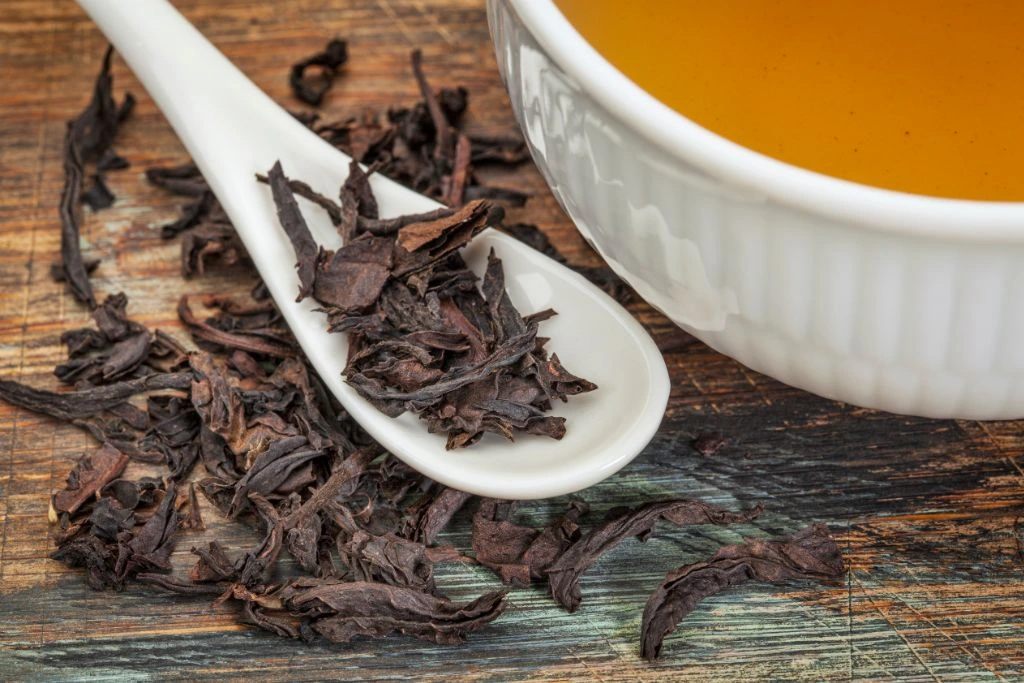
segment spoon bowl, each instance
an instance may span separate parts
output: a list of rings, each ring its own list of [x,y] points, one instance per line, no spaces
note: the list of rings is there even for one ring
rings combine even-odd
[[[297,304],[298,281],[293,248],[279,225],[269,189],[253,178],[280,160],[289,177],[301,179],[326,196],[335,196],[346,176],[350,159],[311,132],[265,95],[165,0],[78,0],[109,39],[167,117],[228,214],[287,323],[315,369],[349,414],[386,449],[420,472],[444,484],[475,494],[508,499],[542,498],[573,492],[606,478],[634,458],[650,440],[662,420],[670,385],[662,356],[647,333],[628,312],[578,274],[494,229],[485,230],[462,252],[469,267],[482,274],[490,248],[503,262],[509,296],[524,314],[553,307],[560,315],[542,324],[541,334],[552,339],[547,348],[563,358],[571,371],[596,383],[600,388],[556,407],[555,413],[567,418],[567,435],[560,441],[525,434],[514,443],[489,435],[468,449],[446,452],[444,435],[427,433],[426,425],[409,412],[394,420],[377,411],[341,379],[349,345],[344,335],[327,333],[325,317],[310,299]],[[428,211],[441,205],[374,173],[370,180],[383,217]],[[322,210],[298,199],[315,239],[326,249],[336,249],[342,242]]]

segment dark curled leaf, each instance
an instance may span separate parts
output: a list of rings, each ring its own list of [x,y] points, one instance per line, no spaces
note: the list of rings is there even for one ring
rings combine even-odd
[[[61,265],[63,280],[67,282],[74,296],[91,308],[97,305],[88,277],[86,265],[81,255],[80,232],[78,206],[81,200],[86,163],[101,163],[106,158],[119,126],[131,110],[132,99],[127,98],[121,110],[114,101],[112,93],[113,80],[110,74],[112,48],[108,48],[103,58],[101,68],[94,85],[92,98],[82,113],[68,124],[63,151],[64,181],[59,210],[61,225]],[[113,197],[98,174],[86,198],[94,209],[108,205]]]
[[[223,437],[212,431],[207,424],[202,424],[200,428],[200,456],[206,471],[214,477],[224,481],[234,482],[242,475],[237,469],[233,453],[229,450]]]
[[[362,474],[368,466],[380,453],[375,449],[363,449],[350,455],[335,469],[327,480],[312,493],[314,494],[298,508],[287,516],[284,521],[285,530],[291,529],[301,524],[305,520],[316,514],[333,500],[339,496],[347,485]]]
[[[141,571],[170,571],[169,558],[174,546],[174,536],[178,528],[176,488],[173,480],[168,483],[163,500],[147,521],[132,534],[122,534],[118,541],[118,554],[114,571],[120,581]]]
[[[92,311],[92,316],[97,328],[110,343],[121,341],[127,338],[147,331],[144,326],[127,318],[127,310],[128,300],[126,295],[122,293],[110,294],[103,303]]]
[[[130,162],[113,151],[112,149],[108,148],[101,155],[96,165],[98,171],[103,172],[114,170],[122,170],[130,167]],[[130,93],[126,93],[124,105],[133,104],[135,99]],[[119,115],[119,122],[124,120],[124,116]],[[122,110],[126,107],[122,106]]]
[[[199,584],[168,574],[142,572],[133,577],[140,583],[163,589],[173,593],[185,595],[208,595],[215,596],[224,593],[224,587],[216,584]]]
[[[92,175],[92,184],[88,190],[82,195],[82,200],[94,211],[110,207],[115,200],[115,196],[106,184],[103,176],[99,174]]]
[[[468,633],[481,628],[501,614],[506,609],[505,592],[488,593],[465,605],[459,605],[447,599],[410,588],[365,582],[346,582],[335,579],[298,578],[286,583],[277,593],[284,607],[294,615],[307,619],[312,630],[331,642],[347,642],[356,636],[382,637],[391,633],[399,633],[439,644],[460,644]]]
[[[89,518],[90,530],[92,534],[107,542],[115,542],[121,532],[130,530],[135,526],[134,511],[130,508],[126,509],[121,507],[114,499],[104,497],[97,501]]]
[[[192,162],[178,166],[168,167],[153,167],[146,169],[145,174],[149,183],[178,195],[200,197],[206,194],[210,190],[208,185],[196,166]]]
[[[131,114],[134,110],[136,102],[134,95],[130,92],[126,92],[124,98],[120,107],[118,108],[116,117],[118,125],[122,124]],[[123,160],[124,162],[124,166],[118,166],[118,168],[128,167],[128,162]]]
[[[442,158],[454,152],[454,146],[452,140],[452,134],[449,121],[437,97],[430,87],[423,72],[422,61],[422,53],[418,48],[412,52],[411,59],[413,73],[434,126],[437,139],[434,153],[435,157]]]
[[[176,220],[161,227],[161,238],[166,239],[171,239],[185,231],[197,227],[207,220],[217,204],[217,200],[211,191],[205,191],[197,200],[185,206],[182,210],[180,217]]]
[[[341,221],[341,208],[337,203],[312,189],[308,184],[300,180],[288,179],[288,186],[293,194],[308,200],[314,203],[323,209],[328,215],[334,225],[337,226]],[[269,184],[269,177],[258,173],[256,176],[257,181]]]
[[[285,544],[289,551],[300,565],[307,571],[318,574],[320,557],[319,546],[322,530],[321,510],[343,494],[379,453],[375,449],[363,449],[347,457],[332,473],[328,480],[318,487],[310,498],[281,521],[285,532]]]
[[[193,481],[189,486],[187,498],[179,503],[179,525],[181,529],[197,530],[201,530],[205,529],[205,524],[202,517],[195,484]]]
[[[75,391],[58,393],[30,387],[14,381],[0,380],[0,397],[12,404],[68,421],[90,416],[112,408],[137,394],[166,389],[187,389],[191,383],[191,372],[173,372],[148,375],[111,384]]]
[[[408,587],[434,594],[433,561],[424,545],[398,536],[390,532],[378,536],[358,529],[346,541],[339,537],[337,547],[340,557],[356,580],[377,582],[395,586]]]
[[[447,206],[430,211],[418,214],[408,214],[388,219],[377,219],[359,216],[357,226],[359,231],[379,236],[391,235],[407,225],[415,223],[433,222],[453,215],[455,211]]]
[[[223,441],[219,442],[208,440],[202,444],[204,450],[209,449],[211,455],[218,461],[224,456],[216,456],[217,444],[222,443],[236,453],[243,453],[243,436],[246,429],[246,422],[242,398],[239,390],[230,381],[223,363],[207,354],[194,354],[189,358],[195,378],[191,386],[191,400],[202,421],[201,429],[220,437]],[[219,475],[234,471],[234,467],[227,464],[210,463],[215,465],[211,472]]]
[[[152,424],[142,442],[143,447],[150,451],[162,454],[173,479],[180,481],[188,475],[199,457],[200,444],[198,442],[200,423],[199,417],[190,401],[182,397],[172,396],[149,397],[148,412]]]
[[[357,215],[370,220],[379,219],[378,206],[369,181],[369,174],[362,168],[360,164],[353,160],[349,164],[349,172],[342,186],[341,197],[343,203],[350,203],[355,206]]]
[[[644,609],[641,636],[641,655],[651,661],[659,656],[663,640],[700,601],[723,590],[750,581],[781,583],[796,580],[833,581],[842,576],[844,569],[840,550],[824,524],[815,524],[788,538],[777,540],[748,539],[744,543],[722,547],[710,560],[683,566],[669,573],[650,597]]]
[[[295,417],[310,426],[308,437],[314,447],[323,449],[332,445],[348,452],[356,450],[350,425],[337,412],[332,404],[332,399],[322,385],[320,379],[306,364],[294,359],[286,359],[277,368],[267,381],[283,390],[291,390],[298,389],[303,399],[303,405],[296,409]]]
[[[50,274],[53,279],[58,282],[67,282],[63,267],[60,262],[55,262],[50,265]],[[82,259],[87,275],[92,275],[100,264],[101,260],[94,258]]]
[[[83,165],[74,137],[74,124],[68,124],[64,146],[64,170],[65,180],[59,208],[61,223],[61,265],[63,272],[63,279],[69,286],[75,297],[92,308],[97,304],[88,279],[88,274],[81,255],[80,233],[78,209],[83,175]]]
[[[494,137],[478,135],[473,135],[469,138],[472,144],[472,160],[473,164],[497,163],[509,165],[515,165],[529,160],[530,156],[524,139],[519,135],[502,137],[498,136]]]
[[[115,577],[113,569],[116,558],[116,546],[105,542],[96,536],[90,534],[72,540],[63,544],[50,555],[51,558],[71,567],[83,567],[86,571],[86,582],[93,590],[103,590],[109,588],[121,588],[123,584]]]
[[[489,310],[492,327],[492,336],[500,342],[526,333],[527,327],[522,317],[512,303],[505,289],[504,271],[501,260],[497,258],[493,248],[489,252],[487,265],[482,286],[482,292]]]
[[[207,549],[192,547],[191,552],[199,557],[189,575],[191,581],[201,583],[228,581],[238,581],[238,570],[235,564],[228,556],[225,550],[218,541],[209,541]]]
[[[326,254],[317,272],[313,290],[314,297],[318,302],[347,313],[359,311],[375,303],[389,277],[392,260],[392,245],[389,239],[371,238],[351,241],[335,252]]]
[[[108,47],[103,58],[101,68],[94,85],[92,98],[84,111],[72,121],[72,129],[76,147],[83,161],[98,159],[110,146],[116,134],[119,122],[119,111],[112,94],[113,79],[110,73],[110,69],[113,53],[112,47]]]
[[[136,370],[149,356],[151,341],[149,331],[144,331],[115,343],[100,370],[104,381],[116,380]]]
[[[448,182],[449,188],[444,202],[450,206],[460,206],[465,200],[464,196],[468,179],[471,174],[471,144],[469,138],[463,134],[459,134],[457,139],[453,163],[453,168]]]
[[[312,106],[319,106],[336,77],[341,66],[346,62],[348,57],[346,43],[343,39],[333,38],[326,46],[324,50],[298,62],[292,66],[289,77],[289,83],[295,97]],[[319,72],[317,76],[310,76],[306,73],[311,67],[319,67]]]
[[[498,348],[495,352],[478,364],[456,371],[452,371],[442,380],[415,391],[392,391],[377,388],[373,382],[367,381],[363,375],[355,375],[349,378],[349,382],[361,393],[370,398],[380,400],[396,400],[414,402],[426,402],[438,400],[447,394],[469,384],[480,381],[494,374],[500,369],[507,367],[518,361],[533,348],[535,334],[530,332],[516,338],[510,339],[506,345]]]
[[[484,200],[489,200],[499,202],[507,206],[516,207],[523,207],[531,195],[509,188],[479,185],[471,185],[465,189],[463,198],[465,201]]]
[[[398,231],[397,238],[397,244],[407,251],[412,252],[439,240],[447,235],[452,234],[462,226],[476,221],[487,213],[490,207],[484,202],[477,201],[467,204],[456,211],[431,220],[416,222],[407,224]]]
[[[258,606],[256,602],[247,600],[243,602],[242,615],[242,621],[282,637],[299,638],[301,634],[301,630],[299,622],[287,615],[269,611]]]
[[[584,501],[574,500],[567,511],[542,530],[509,522],[508,517],[512,513],[509,505],[490,499],[484,499],[473,519],[472,545],[478,562],[496,571],[503,582],[521,587],[528,586],[532,580],[544,579],[547,570],[558,557],[580,537],[578,520],[589,511],[589,507]]]
[[[285,532],[285,547],[302,569],[313,575],[323,575],[321,560],[325,554],[321,552],[321,541],[323,529],[323,521],[319,514],[312,514],[301,519]],[[328,550],[328,561],[330,561]]]
[[[712,456],[724,447],[728,443],[726,438],[721,433],[715,432],[700,432],[691,443],[692,447],[700,454],[704,456]]]
[[[139,487],[137,482],[125,479],[116,479],[103,486],[100,492],[101,496],[110,498],[117,502],[119,506],[125,509],[133,509],[137,507],[141,500]]]
[[[274,567],[283,547],[284,535],[283,523],[276,508],[262,496],[253,492],[248,498],[255,509],[264,527],[264,537],[260,545],[247,553],[238,564],[239,569],[238,574],[240,583],[246,586],[252,586],[264,584],[268,574]]]
[[[727,524],[751,521],[761,512],[760,506],[745,512],[736,513],[714,507],[698,501],[684,500],[669,500],[650,503],[621,512],[593,529],[570,547],[547,570],[551,594],[557,602],[570,611],[575,611],[582,600],[579,581],[583,574],[597,559],[627,538],[635,536],[644,541],[650,536],[657,520],[665,520],[677,526],[701,524]]]
[[[282,439],[271,444],[264,452],[260,453],[249,469],[235,485],[235,493],[229,509],[229,516],[234,517],[241,512],[251,494],[255,493],[264,496],[274,493],[288,478],[294,470],[313,458],[318,457],[320,453],[307,447],[308,441],[304,436],[295,436]]]
[[[444,529],[459,510],[472,498],[472,494],[448,487],[444,487],[435,495],[429,499],[429,503],[415,512],[413,517],[407,521],[407,528],[404,535],[428,545],[432,545],[440,531]]]
[[[294,351],[290,348],[278,343],[271,342],[256,336],[230,332],[217,329],[195,317],[189,305],[188,297],[184,295],[179,300],[178,311],[179,319],[189,327],[192,334],[198,338],[229,349],[239,349],[252,353],[256,353],[283,358],[287,358],[295,355]]]
[[[72,515],[83,505],[93,499],[101,488],[118,477],[123,472],[129,461],[129,457],[109,444],[104,444],[91,453],[81,457],[69,475],[66,487],[54,494],[51,504],[53,512]]]
[[[299,291],[296,301],[300,301],[312,293],[319,248],[315,242],[289,186],[289,180],[284,174],[280,162],[276,161],[267,176],[277,210],[278,218],[292,245],[296,255],[299,280]]]
[[[230,224],[214,223],[203,223],[185,233],[181,241],[182,274],[186,277],[196,274],[203,275],[207,262],[213,259],[225,267],[248,261],[248,255],[237,234]]]
[[[548,569],[561,555],[568,548],[580,538],[579,519],[589,512],[590,506],[583,500],[573,500],[566,511],[543,529],[519,558],[530,570],[531,579],[538,580],[545,578]]]

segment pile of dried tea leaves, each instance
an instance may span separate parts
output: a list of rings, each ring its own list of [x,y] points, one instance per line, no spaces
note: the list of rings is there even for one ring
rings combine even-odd
[[[582,603],[581,577],[596,560],[629,538],[648,539],[662,520],[676,526],[743,523],[756,518],[761,508],[736,513],[692,500],[660,500],[610,512],[602,521],[587,523],[588,504],[575,499],[548,525],[539,528],[515,519],[516,503],[474,497],[431,481],[381,449],[339,406],[308,364],[261,283],[247,296],[209,296],[200,302],[209,313],[196,314],[193,301],[182,295],[177,312],[191,336],[190,346],[128,317],[128,298],[118,293],[91,307],[94,325],[62,334],[68,357],[54,372],[70,390],[53,392],[0,380],[0,399],[77,425],[96,438],[97,448],[81,457],[50,501],[57,560],[82,569],[91,588],[120,590],[143,585],[234,607],[241,621],[289,639],[342,641],[400,633],[439,644],[454,644],[499,616],[508,606],[506,590],[494,590],[463,604],[448,599],[434,580],[435,564],[473,561],[490,568],[508,585],[547,584],[554,601],[573,612]],[[493,259],[480,294],[455,253],[493,208],[479,201],[430,216],[381,221],[371,211],[357,171],[338,205],[325,199],[324,210],[336,211],[352,240],[335,254],[313,254],[299,223],[284,219],[298,254],[302,291],[328,306],[333,325],[362,334],[350,377],[365,376],[366,396],[405,409],[410,399],[389,394],[396,387],[414,394],[419,367],[387,373],[390,350],[372,346],[382,327],[401,321],[398,287],[421,296],[438,291],[438,310],[470,319],[480,338],[456,337],[425,326],[404,331],[409,357],[437,358],[451,352],[485,359],[520,336],[518,363],[548,363],[533,335],[538,317],[520,317],[502,294],[500,267]],[[722,548],[712,558],[671,571],[651,595],[643,615],[641,653],[650,659],[659,655],[662,641],[702,598],[746,581],[836,580],[844,571],[839,550],[825,527],[817,524],[783,540],[753,540]],[[217,261],[242,262],[244,252],[201,176],[190,166],[151,172],[150,179],[195,200],[178,226],[164,232],[183,233],[183,271],[190,275]],[[497,381],[493,401],[507,400],[502,382],[529,386],[515,400],[532,407],[536,391],[572,392],[537,371]],[[472,557],[436,539],[462,508],[472,508]],[[229,548],[211,534],[231,521],[256,529],[260,540],[250,547]],[[294,193],[309,194],[275,167],[267,178],[286,216]],[[75,234],[59,273],[85,272]],[[192,568],[177,570],[171,555],[179,542],[192,543]],[[385,267],[351,273],[351,286],[339,287],[335,274],[365,260]],[[83,182],[80,166],[68,166],[69,197],[76,198]],[[109,105],[109,55],[95,90]],[[338,260],[348,245],[358,245],[366,259]],[[149,465],[150,476],[125,476],[132,462]],[[415,404],[431,420],[447,420],[445,411]],[[72,291],[92,293],[88,282],[79,278]],[[488,431],[482,422],[457,434]]]
[[[344,374],[348,383],[382,412],[395,418],[409,409],[426,421],[429,431],[447,433],[447,449],[464,447],[477,442],[486,431],[512,439],[518,431],[559,439],[565,434],[565,418],[547,415],[554,402],[598,388],[592,383],[567,372],[556,355],[549,356],[543,347],[547,339],[538,336],[538,324],[556,313],[550,309],[523,318],[506,293],[501,262],[491,251],[481,290],[477,286],[477,278],[457,252],[484,228],[500,219],[500,208],[478,199],[459,208],[379,220],[372,191],[364,171],[353,161],[341,192],[342,204],[355,210],[328,207],[328,214],[343,217],[338,227],[347,240],[338,251],[318,250],[279,162],[267,174],[281,225],[289,237],[298,260],[299,301],[310,295],[324,308],[331,331],[349,334],[350,352]],[[298,193],[309,196],[301,184]]]

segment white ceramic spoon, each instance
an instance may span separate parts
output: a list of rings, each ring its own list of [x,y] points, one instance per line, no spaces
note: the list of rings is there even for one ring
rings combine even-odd
[[[552,307],[560,314],[542,325],[541,334],[552,338],[549,346],[572,372],[598,383],[599,389],[556,406],[555,413],[567,417],[567,435],[560,441],[525,435],[512,444],[490,434],[471,448],[446,452],[444,436],[427,433],[425,424],[409,413],[395,420],[378,412],[341,379],[348,343],[343,335],[326,333],[326,321],[311,299],[295,304],[298,287],[294,252],[277,220],[269,189],[253,180],[255,172],[265,173],[278,158],[290,177],[304,180],[322,194],[334,197],[347,174],[348,158],[308,130],[262,92],[165,0],[78,0],[103,31],[167,117],[228,214],[296,338],[328,387],[356,420],[388,450],[419,471],[444,484],[476,494],[517,500],[546,497],[577,491],[610,476],[636,456],[650,440],[661,421],[669,393],[668,375],[661,354],[643,328],[619,305],[574,272],[495,230],[487,229],[463,253],[470,267],[481,274],[491,247],[503,261],[509,295],[524,314]],[[375,174],[371,181],[383,217],[435,209],[439,204]],[[328,249],[340,247],[340,237],[320,210],[301,201],[315,238]]]

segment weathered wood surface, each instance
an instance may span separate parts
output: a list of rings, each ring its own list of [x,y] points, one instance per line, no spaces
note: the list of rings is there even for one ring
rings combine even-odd
[[[353,678],[678,680],[783,679],[1020,680],[1024,675],[1024,424],[928,421],[863,411],[817,398],[768,380],[694,342],[644,305],[632,309],[664,347],[674,388],[666,422],[646,452],[618,476],[583,493],[600,514],[609,507],[671,495],[692,496],[738,508],[762,501],[768,510],[755,525],[736,529],[665,530],[643,546],[632,540],[601,561],[583,580],[584,603],[577,615],[564,614],[539,589],[514,591],[512,611],[461,648],[442,648],[399,638],[342,645],[305,646],[237,626],[227,610],[135,589],[119,594],[90,592],[79,574],[51,561],[46,514],[48,493],[60,486],[74,457],[92,444],[76,429],[0,404],[0,679],[263,677],[281,679]],[[101,35],[69,0],[4,0],[0,14],[0,376],[53,387],[52,368],[61,357],[60,331],[87,323],[88,316],[47,273],[59,245],[56,211],[61,183],[60,147],[65,121],[82,108],[103,47]],[[409,48],[423,46],[435,84],[462,83],[471,90],[473,126],[496,133],[514,126],[494,64],[481,0],[342,0],[324,1],[182,0],[180,9],[263,88],[289,106],[285,66],[336,34],[350,38],[352,65],[323,108],[334,116],[417,96],[406,65]],[[246,291],[252,279],[244,269],[217,273],[186,283],[180,279],[176,243],[161,242],[156,227],[174,215],[178,201],[146,185],[141,170],[149,164],[180,162],[184,151],[123,64],[116,65],[116,84],[141,96],[136,115],[123,131],[119,147],[134,167],[109,175],[119,203],[84,223],[89,253],[104,259],[94,281],[98,296],[123,290],[132,298],[130,312],[149,325],[181,333],[173,310],[179,292]],[[663,661],[651,666],[637,658],[640,615],[646,596],[666,571],[747,534],[789,532],[813,520],[827,520],[844,546],[850,574],[841,588],[751,586],[707,600],[666,643]],[[526,170],[501,180],[535,195],[513,218],[537,222],[576,261],[592,259],[535,172]],[[446,565],[438,581],[455,598],[465,598],[498,584],[488,571],[468,565]],[[701,430],[718,430],[729,436],[729,446],[709,458],[697,454],[688,443]],[[467,519],[460,517],[446,540],[468,549]],[[199,536],[183,535],[176,558],[183,566]],[[251,541],[236,531],[226,532],[234,548]],[[526,505],[525,516],[544,515],[548,505]]]

